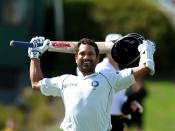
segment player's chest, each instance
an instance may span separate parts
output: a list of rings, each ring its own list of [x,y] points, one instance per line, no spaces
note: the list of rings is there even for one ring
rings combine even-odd
[[[108,93],[110,89],[108,83],[107,83],[103,81],[101,81],[97,79],[87,79],[89,80],[74,81],[70,82],[66,82],[66,84],[64,86],[64,96],[68,96],[74,98],[93,98],[91,99],[98,97],[105,96],[103,95],[108,95]]]

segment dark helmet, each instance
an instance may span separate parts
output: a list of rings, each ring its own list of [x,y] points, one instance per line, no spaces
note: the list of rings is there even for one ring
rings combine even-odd
[[[142,43],[145,38],[141,35],[137,33],[131,33],[127,35],[126,35],[119,39],[120,40],[115,41],[113,48],[112,46],[111,54],[113,59],[121,65],[127,66],[128,65],[129,65],[134,62],[139,58],[140,54],[138,50],[138,46]]]

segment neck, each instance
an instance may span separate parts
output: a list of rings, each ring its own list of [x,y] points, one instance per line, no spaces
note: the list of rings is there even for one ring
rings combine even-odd
[[[91,72],[87,72],[89,73],[85,72],[81,72],[83,76],[85,76],[90,75],[95,73],[95,71]]]

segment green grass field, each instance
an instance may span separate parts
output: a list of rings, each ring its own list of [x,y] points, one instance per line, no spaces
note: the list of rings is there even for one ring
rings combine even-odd
[[[149,92],[148,96],[145,102],[146,107],[145,114],[145,131],[175,131],[175,111],[174,113],[175,107],[175,102],[174,104],[175,96],[174,98],[175,90],[175,83],[164,81],[160,81],[154,82],[156,81],[151,82],[149,81],[145,83],[147,87]]]
[[[148,90],[148,95],[146,99],[145,100],[145,116],[144,123],[145,127],[144,131],[175,131],[175,101],[174,103],[175,97],[175,83],[166,81],[146,81],[146,83],[145,83]],[[60,131],[54,127],[56,127],[55,123],[53,126],[49,127],[50,128],[46,131]],[[134,127],[133,129],[129,130],[130,131],[135,131]]]

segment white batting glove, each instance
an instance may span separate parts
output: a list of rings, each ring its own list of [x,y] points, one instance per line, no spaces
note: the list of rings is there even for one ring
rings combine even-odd
[[[137,107],[139,112],[142,113],[143,113],[143,109],[144,110],[142,105],[138,102],[135,100],[134,103],[135,103]]]
[[[132,118],[132,115],[130,114],[126,115],[124,115],[124,119],[125,118],[129,120],[133,119]]]
[[[36,36],[37,37],[33,37],[30,42],[30,43],[34,43],[32,44],[36,45],[36,47],[30,48],[28,50],[28,55],[32,60],[34,58],[39,59],[40,56],[47,50],[49,46],[50,40],[48,39],[44,40],[46,39],[44,37],[40,37]],[[39,47],[37,47],[37,43],[43,43],[43,45]]]
[[[143,64],[147,64],[145,65],[150,69],[150,73],[148,74],[153,75],[154,75],[155,71],[155,65],[153,57],[155,50],[155,45],[152,41],[148,40],[143,40],[143,43],[142,44],[138,46],[138,50],[140,53],[140,60],[139,65]]]

